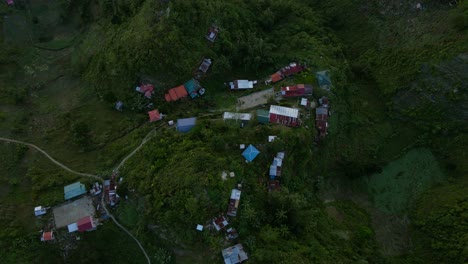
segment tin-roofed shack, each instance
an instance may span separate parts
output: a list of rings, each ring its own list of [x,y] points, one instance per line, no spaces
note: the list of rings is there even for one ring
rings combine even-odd
[[[218,35],[220,30],[219,27],[214,24],[212,24],[210,28],[209,28],[206,36],[205,36],[207,40],[211,41],[209,42],[214,42],[216,39]]]
[[[236,245],[222,250],[222,254],[224,261],[225,264],[235,264],[240,263],[248,259],[248,257],[246,253],[243,248],[242,244],[238,244]]]
[[[227,215],[235,217],[237,214],[237,212],[239,205],[241,193],[241,191],[237,189],[232,189],[230,199],[228,207]]]
[[[294,108],[282,107],[284,106],[271,105],[270,108],[269,117],[270,123],[276,123],[285,125],[290,126],[299,126],[300,122],[299,117],[299,110]]]

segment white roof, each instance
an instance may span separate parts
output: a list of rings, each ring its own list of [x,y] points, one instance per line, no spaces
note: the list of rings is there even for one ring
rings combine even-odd
[[[301,105],[303,106],[307,106],[308,99],[304,98],[301,98]]]
[[[240,149],[245,149],[245,144],[240,144]]]
[[[299,116],[299,110],[294,108],[282,107],[284,106],[271,105],[270,108],[270,114],[274,114],[284,116],[296,118],[300,117]]]
[[[223,119],[227,119],[246,120],[251,120],[251,114],[247,113],[238,113],[228,112],[224,112],[223,117]]]
[[[244,80],[234,80],[234,81],[229,83],[231,89],[235,89],[237,85],[237,89],[252,89],[254,84],[254,81]]]
[[[68,224],[68,229],[69,233],[73,232],[78,231],[78,228],[77,223],[73,223],[69,225]]]
[[[198,231],[202,231],[203,229],[203,225],[199,225],[199,223],[196,228]]]
[[[34,208],[34,211],[41,211],[42,210],[42,206],[38,206]]]
[[[240,200],[241,191],[236,189],[233,189],[231,193],[230,199],[239,200]]]
[[[278,136],[268,136],[268,142],[270,142],[274,141],[277,137]]]

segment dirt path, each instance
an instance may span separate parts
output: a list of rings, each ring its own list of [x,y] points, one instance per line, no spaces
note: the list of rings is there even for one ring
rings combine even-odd
[[[13,143],[25,145],[31,147],[35,149],[41,153],[58,166],[71,173],[84,177],[95,179],[103,183],[104,185],[104,180],[97,175],[86,173],[78,172],[71,169],[66,166],[53,158],[46,152],[37,146],[33,144],[25,142],[7,138],[0,137],[0,141],[8,142]],[[104,209],[109,217],[113,220],[116,225],[134,239],[134,240],[138,245],[145,256],[149,264],[151,264],[151,261],[148,255],[139,240],[134,236],[124,227],[123,227],[109,211],[104,200],[104,195],[101,195],[101,204]],[[119,168],[124,165],[124,163],[140,149],[143,145],[149,141],[156,129],[153,129],[147,134],[140,145],[133,151],[123,159],[121,163],[115,169],[117,172]],[[159,129],[162,125],[158,127]]]

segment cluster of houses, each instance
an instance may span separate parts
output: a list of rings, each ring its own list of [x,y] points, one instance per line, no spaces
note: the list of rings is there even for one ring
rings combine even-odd
[[[278,152],[276,156],[274,157],[269,169],[269,174],[268,189],[270,192],[273,191],[278,191],[280,188],[280,181],[281,177],[282,165],[285,155],[285,152]]]
[[[42,232],[40,239],[42,241],[54,241],[56,238],[56,230],[67,227],[68,233],[79,232],[86,232],[95,230],[99,224],[99,219],[96,218],[96,209],[94,204],[99,201],[99,197],[95,200],[91,197],[97,196],[103,193],[105,202],[111,206],[115,206],[119,201],[119,197],[117,193],[117,184],[122,181],[121,177],[119,182],[116,181],[117,174],[115,172],[109,179],[104,181],[104,187],[97,182],[92,185],[89,191],[89,196],[85,185],[78,181],[74,183],[64,186],[64,198],[66,202],[53,208],[52,207],[53,217],[53,224],[48,226]],[[34,209],[35,216],[39,217],[46,214],[50,207],[36,206]]]

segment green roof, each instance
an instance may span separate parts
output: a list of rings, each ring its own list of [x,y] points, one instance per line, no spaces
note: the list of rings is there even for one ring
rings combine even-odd
[[[86,193],[87,191],[84,184],[82,184],[79,182],[75,182],[75,183],[68,185],[64,187],[64,196],[65,200],[69,200],[70,199],[81,195]]]
[[[257,119],[258,122],[261,123],[265,124],[269,123],[269,111],[265,110],[262,110],[260,109],[256,111]]]

